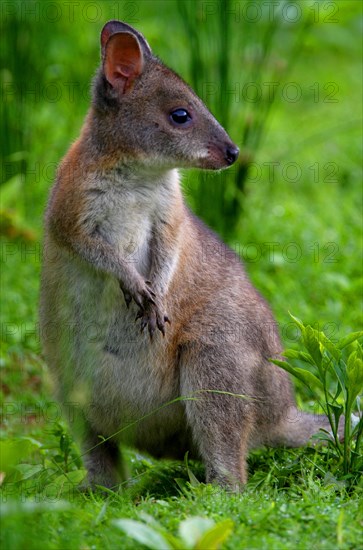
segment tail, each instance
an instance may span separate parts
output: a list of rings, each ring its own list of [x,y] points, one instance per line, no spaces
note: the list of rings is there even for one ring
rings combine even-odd
[[[298,409],[294,406],[288,408],[283,416],[270,432],[267,444],[273,446],[300,447],[312,442],[311,438],[322,429],[332,434],[331,427],[328,418],[324,415],[309,414]],[[343,439],[344,418],[341,417],[338,431],[340,439]]]

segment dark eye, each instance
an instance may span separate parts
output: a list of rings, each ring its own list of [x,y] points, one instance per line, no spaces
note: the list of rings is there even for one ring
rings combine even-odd
[[[181,126],[186,125],[190,120],[191,122],[192,118],[190,114],[184,109],[180,108],[171,112],[170,117],[172,121],[175,125]]]

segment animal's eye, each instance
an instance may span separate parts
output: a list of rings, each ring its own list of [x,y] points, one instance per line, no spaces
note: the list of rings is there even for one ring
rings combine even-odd
[[[188,122],[192,120],[192,118],[190,114],[189,114],[187,110],[180,108],[171,112],[170,117],[173,123],[178,126],[182,126],[187,124]]]

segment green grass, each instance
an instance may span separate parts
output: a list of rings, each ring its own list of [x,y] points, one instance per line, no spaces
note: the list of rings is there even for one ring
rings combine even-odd
[[[26,515],[20,513],[8,519],[9,525],[6,536],[7,548],[74,548],[117,548],[133,549],[142,547],[126,536],[113,524],[113,520],[125,517],[138,518],[142,512],[152,515],[171,533],[176,533],[179,522],[186,517],[197,515],[207,516],[219,521],[224,517],[230,517],[234,524],[233,533],[225,545],[226,549],[244,548],[301,549],[316,547],[323,549],[342,548],[357,548],[361,526],[357,518],[360,504],[357,498],[347,500],[333,489],[316,482],[309,482],[292,497],[288,492],[268,490],[247,490],[242,496],[228,496],[217,492],[209,487],[194,491],[185,496],[176,495],[165,499],[156,499],[150,496],[145,496],[137,502],[137,507],[127,497],[103,499],[97,496],[93,499],[73,498],[69,509],[64,511],[41,511]],[[22,522],[22,530],[18,529],[20,517]]]
[[[15,16],[1,34],[9,45],[2,47],[1,84],[13,86],[2,105],[2,195],[1,252],[2,402],[1,439],[21,442],[12,458],[20,457],[2,488],[2,548],[15,549],[142,548],[116,526],[113,521],[124,517],[145,521],[140,513],[150,514],[170,534],[177,536],[180,521],[193,516],[209,517],[217,523],[231,518],[234,527],[223,548],[358,549],[363,525],[362,486],[348,489],[329,449],[261,449],[249,457],[249,482],[243,494],[235,495],[195,482],[190,470],[200,482],[204,478],[202,465],[155,461],[128,448],[126,456],[133,482],[118,495],[79,495],[75,489],[75,479],[83,473],[78,449],[64,426],[41,355],[37,325],[38,290],[41,260],[42,216],[56,164],[78,133],[88,106],[87,87],[99,59],[98,33],[105,19],[122,16],[144,32],[156,54],[191,82],[194,70],[189,58],[190,40],[174,1],[140,3],[102,2],[102,20],[90,23],[76,11],[74,23],[64,16],[56,23]],[[207,219],[242,256],[255,285],[269,301],[279,323],[285,346],[299,347],[289,311],[307,323],[325,330],[332,340],[362,328],[362,273],[358,251],[362,245],[360,132],[362,117],[359,35],[360,2],[339,1],[338,23],[323,23],[324,1],[320,18],[304,36],[303,45],[288,74],[280,77],[280,86],[258,149],[253,152],[256,165],[249,170],[242,193],[235,193],[235,175],[208,175],[208,193],[200,194],[200,181],[193,172],[183,174],[187,201]],[[228,76],[243,88],[253,67],[248,54],[263,36],[267,21],[252,25],[232,20]],[[264,64],[267,76],[288,57],[296,27],[284,24],[271,44],[272,65]],[[241,147],[247,115],[257,107],[242,99],[229,104],[228,131]],[[218,78],[206,22],[199,19],[205,78]],[[316,410],[316,395],[296,381],[298,404],[307,410]],[[289,101],[283,91],[289,83],[296,83],[303,93],[298,102]],[[20,84],[40,85],[39,97],[19,94]],[[47,101],[43,94],[54,84],[62,93],[58,101]],[[228,201],[238,197],[239,215],[230,223]],[[217,97],[208,98],[208,105],[220,114]],[[74,82],[74,97],[67,93],[66,82]],[[328,92],[334,90],[336,102],[326,102]],[[269,173],[270,162],[278,162],[273,177]],[[218,28],[217,13],[207,24]],[[243,56],[236,44],[240,39],[244,44]],[[300,170],[296,182],[290,167]],[[331,81],[337,88],[323,89]],[[239,33],[240,23],[249,34]]]

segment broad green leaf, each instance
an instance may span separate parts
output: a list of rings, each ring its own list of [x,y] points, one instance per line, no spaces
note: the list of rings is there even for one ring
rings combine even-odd
[[[183,496],[188,496],[189,494],[189,490],[186,479],[181,478],[174,478],[174,480],[177,485],[180,492]]]
[[[299,368],[295,368],[295,376],[298,378],[303,382],[312,390],[314,386],[318,387],[321,391],[324,391],[324,386],[322,382],[313,374],[309,371],[304,369]]]
[[[85,477],[87,474],[86,470],[82,469],[80,470],[76,470],[69,472],[65,472],[58,476],[56,478],[53,482],[56,486],[57,484],[61,485],[65,483],[71,483],[76,485],[82,482]]]
[[[346,347],[346,346],[363,337],[363,331],[358,331],[360,332],[354,332],[340,339],[336,345],[337,348],[341,350]]]
[[[346,366],[344,361],[340,359],[340,361],[335,362],[331,365],[331,369],[330,369],[335,375],[340,385],[345,399],[346,399],[347,387],[347,379]]]
[[[215,526],[215,522],[211,519],[197,516],[191,517],[184,520],[179,524],[179,534],[187,548],[196,548],[197,544],[205,533]]]
[[[341,356],[341,352],[339,348],[330,340],[329,340],[323,332],[319,332],[319,339],[321,347],[325,348],[334,358],[338,362]]]
[[[153,528],[139,521],[128,519],[117,519],[112,522],[114,525],[136,541],[144,545],[151,550],[172,550],[172,547],[162,534]]]
[[[340,415],[343,413],[344,409],[343,405],[335,403],[328,403],[329,408],[333,411],[334,415]]]
[[[363,348],[361,344],[357,341],[355,342],[357,357],[362,360],[363,360]]]
[[[306,385],[310,388],[313,387],[318,387],[322,391],[325,389],[321,381],[313,374],[309,371],[296,367],[294,367],[288,363],[283,361],[277,360],[272,360],[273,363],[279,366],[300,380]]]
[[[20,476],[20,480],[25,480],[30,478],[37,474],[41,471],[43,470],[43,465],[39,464],[19,464],[15,467],[18,472],[19,472]]]
[[[200,485],[200,483],[192,471],[190,470],[188,460],[188,451],[187,451],[184,457],[184,460],[188,475],[190,484],[192,487],[196,487]]]
[[[338,399],[342,392],[342,389],[339,383],[338,385],[337,383],[336,387],[336,391],[333,397],[333,401],[334,403],[337,402]]]
[[[15,466],[22,460],[28,457],[35,449],[39,448],[40,444],[36,441],[30,438],[21,438],[19,439],[8,439],[0,441],[0,471],[2,472],[9,473],[12,469]]]
[[[320,349],[319,332],[315,330],[310,326],[306,326],[302,339],[305,346],[308,351],[319,369],[321,368],[322,355]]]
[[[78,484],[82,482],[86,476],[88,472],[84,469],[78,469],[68,472],[66,475],[66,479],[70,482],[76,484]]]
[[[302,321],[298,318],[294,316],[289,312],[290,317],[291,317],[297,326],[298,326],[302,333],[303,334],[305,330],[305,327]]]
[[[194,474],[190,469],[188,466],[187,471],[189,478],[189,480],[191,487],[197,487],[201,485],[201,484]]]
[[[308,364],[314,365],[314,362],[312,358],[308,353],[291,349],[284,350],[283,355],[283,356],[290,359],[296,359],[305,362],[310,363]]]
[[[348,359],[347,364],[347,384],[349,391],[351,402],[353,402],[358,395],[363,391],[363,362],[358,356],[357,351],[351,353]]]
[[[327,404],[329,408],[333,413],[335,423],[335,427],[333,427],[332,428],[334,431],[334,428],[337,430],[339,425],[339,420],[342,415],[344,412],[344,406],[336,403],[329,403]]]
[[[156,526],[157,527],[161,527],[160,525],[154,517],[147,513],[143,511],[140,511],[138,515],[141,520],[147,524]]]
[[[282,368],[291,374],[293,374],[294,376],[295,367],[292,366],[292,365],[285,361],[274,359],[270,359],[270,362]]]
[[[195,547],[195,550],[218,550],[224,541],[229,537],[232,532],[234,524],[233,524],[232,520],[228,519],[219,523],[210,529],[204,534]]]
[[[180,540],[170,533],[165,531],[163,531],[162,527],[158,521],[154,517],[149,514],[145,512],[141,511],[138,515],[145,524],[155,528],[157,532],[162,532],[162,536],[169,542],[171,547],[176,550],[184,550],[184,544],[182,544]],[[168,503],[164,502],[164,506],[165,504],[169,505]],[[164,501],[156,501],[159,503]]]
[[[170,533],[165,531],[164,530],[163,535],[165,539],[173,549],[174,550],[186,550],[185,544],[184,543],[181,539],[176,537]]]
[[[337,374],[335,372],[335,367],[338,362],[329,354],[324,350],[323,346],[321,346],[322,356],[321,365],[321,369],[320,367],[319,372],[322,374],[328,371],[329,371],[333,374]]]
[[[87,474],[86,470],[76,470],[66,473],[64,473],[56,477],[49,486],[50,486],[52,491],[59,497],[62,495],[74,494],[72,493],[77,489],[78,485],[83,481]]]

